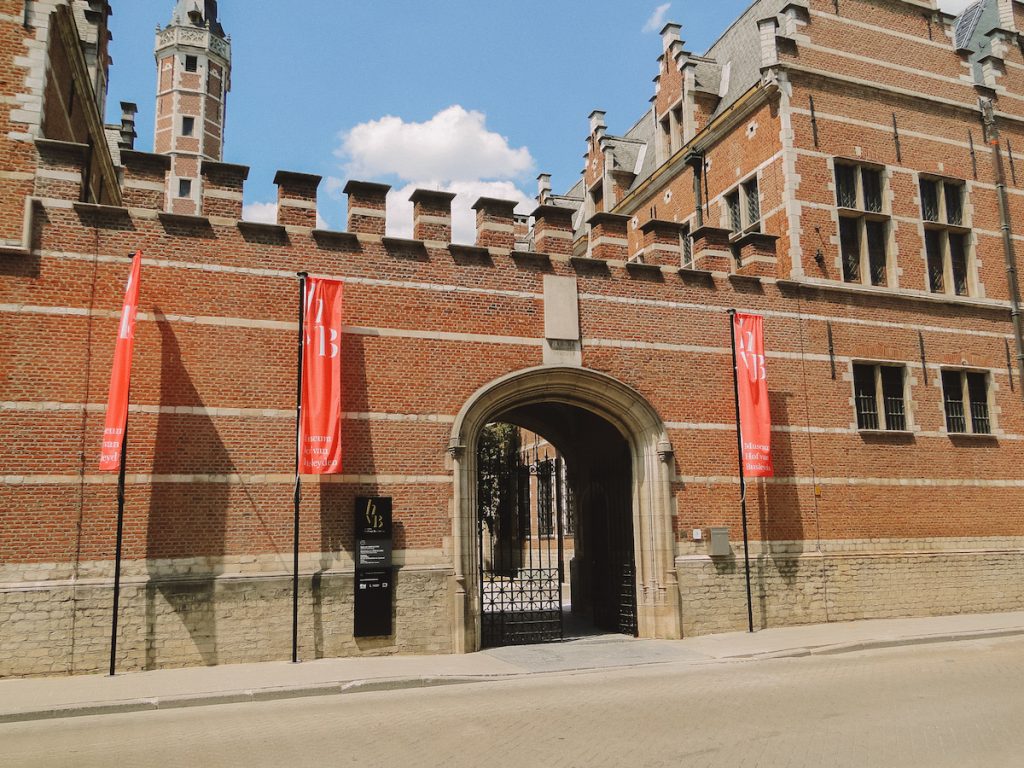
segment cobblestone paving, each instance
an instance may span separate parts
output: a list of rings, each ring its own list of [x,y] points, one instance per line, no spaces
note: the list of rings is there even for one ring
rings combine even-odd
[[[115,766],[283,767],[310,766],[487,766],[743,766],[886,767],[1023,765],[1024,757],[1024,638],[920,646],[829,656],[706,664],[669,664],[577,674],[540,675],[521,680],[413,690],[79,718],[0,726],[0,765],[21,768]]]

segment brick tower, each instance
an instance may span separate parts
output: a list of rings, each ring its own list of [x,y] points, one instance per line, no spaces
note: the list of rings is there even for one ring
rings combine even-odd
[[[230,89],[231,45],[218,19],[216,0],[178,0],[169,26],[157,30],[155,52],[158,72],[154,146],[155,153],[171,155],[171,166],[167,181],[166,209],[174,213],[199,215],[202,197],[200,167],[203,160],[221,161],[223,152],[223,134],[227,93]]]

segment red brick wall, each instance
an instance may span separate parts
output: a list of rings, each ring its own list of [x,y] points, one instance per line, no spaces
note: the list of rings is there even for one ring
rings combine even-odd
[[[140,213],[100,223],[52,203],[45,210],[34,257],[0,269],[0,476],[5,523],[0,530],[0,561],[9,563],[104,559],[113,556],[114,480],[95,471],[114,335],[129,252],[142,247],[145,255],[133,385],[130,439],[125,556],[131,559],[285,552],[290,544],[297,270],[345,279],[345,473],[337,482],[304,484],[302,550],[350,549],[352,497],[363,493],[394,496],[398,547],[440,548],[451,533],[451,483],[445,455],[452,419],[477,388],[508,372],[542,363],[542,272],[495,249],[489,261],[457,262],[446,248],[430,248],[416,258],[388,251],[377,236],[323,242],[299,227],[278,240],[254,237],[229,224],[187,227]],[[699,285],[666,271],[661,280],[639,279],[616,264],[596,273],[556,257],[550,271],[579,280],[583,364],[635,387],[663,417],[675,450],[677,531],[738,522],[727,308],[733,307],[765,314],[777,478],[750,488],[751,535],[776,540],[1024,535],[1024,489],[1019,486],[1024,413],[1006,372],[1006,342],[1011,331],[1005,307],[923,301],[900,294],[870,295],[833,288],[795,290],[770,280],[744,286],[720,276]],[[968,180],[976,228],[997,230],[991,178],[976,121],[878,93],[869,97],[809,76],[792,75],[792,106],[802,111],[815,96],[820,146],[814,148],[807,114],[793,113],[803,269],[811,274],[815,249],[825,251],[825,277],[833,278],[835,224],[828,158],[861,150],[861,157],[891,166],[902,285],[921,289],[913,172],[942,172]],[[789,251],[777,95],[709,149],[710,225],[720,221],[720,196],[760,166],[764,227]],[[912,431],[906,435],[868,435],[856,431],[849,374],[853,359],[884,359],[908,365]],[[937,368],[921,369],[921,338],[929,366],[952,363],[990,371],[997,437],[973,439],[945,436]],[[928,34],[920,14],[892,4],[847,3],[843,14],[919,36]],[[651,195],[659,218],[685,220],[693,211],[692,177],[686,169]],[[990,299],[1006,296],[997,241],[980,234],[981,280]],[[855,45],[828,21],[816,16],[806,30],[821,45]],[[910,80],[871,64],[861,74],[924,88],[948,87],[929,78]],[[900,165],[887,125],[894,110],[904,132]],[[810,51],[799,60],[850,72],[847,65]],[[976,130],[978,185],[965,146],[967,130]],[[877,56],[915,56],[914,50],[873,43]],[[959,72],[956,56],[948,50],[931,71]],[[1014,221],[1024,221],[1024,198],[1011,195]],[[827,323],[832,325],[836,378],[828,356]],[[969,87],[947,84],[965,100]],[[780,260],[779,277],[790,277],[788,263]]]

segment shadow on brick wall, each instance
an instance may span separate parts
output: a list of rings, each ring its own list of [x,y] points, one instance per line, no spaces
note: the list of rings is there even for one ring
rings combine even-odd
[[[352,486],[329,483],[320,483],[319,490],[320,563],[318,569],[312,576],[311,587],[313,626],[314,657],[318,659],[333,655],[325,648],[325,625],[334,627],[334,622],[324,616],[325,605],[337,604],[343,596],[332,591],[340,590],[340,580],[336,578],[325,580],[324,574],[337,564],[342,552],[346,550],[354,556],[353,529],[353,497]]]
[[[218,663],[216,584],[226,547],[225,535],[231,488],[228,484],[216,481],[201,483],[153,483],[146,536],[146,555],[149,574],[146,591],[145,670],[161,666],[161,648],[166,645],[177,645],[188,639],[194,647],[167,653],[177,659],[197,655],[196,662],[211,665]],[[210,416],[188,415],[161,412],[157,418],[153,466],[153,475],[192,474],[229,475],[236,470]],[[167,405],[198,405],[202,402],[183,361],[181,345],[170,322],[158,321],[161,338],[160,404]],[[159,563],[174,558],[194,558],[189,574],[169,576]]]
[[[803,541],[805,537],[801,496],[797,485],[786,483],[762,483],[760,491],[762,495],[760,506],[761,530],[778,573],[789,584],[797,579],[797,568],[789,547],[781,548],[772,545],[780,541]],[[793,441],[808,439],[804,432],[773,432],[772,437],[772,457],[776,475],[782,477],[788,477],[794,474]],[[791,392],[775,391],[769,393],[769,398],[773,424],[793,424],[790,403],[797,395]],[[802,412],[795,417],[798,424],[807,417]]]

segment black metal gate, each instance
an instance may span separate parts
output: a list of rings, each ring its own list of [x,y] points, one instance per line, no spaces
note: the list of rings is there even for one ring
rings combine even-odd
[[[595,627],[606,631],[632,635],[637,635],[634,541],[631,508],[631,491],[628,479],[610,474],[601,478],[592,478],[587,487],[589,502],[586,535],[586,545],[591,566],[593,619]]]
[[[483,647],[560,641],[563,637],[562,584],[565,578],[563,543],[564,510],[562,461],[558,458],[526,462],[517,449],[481,463],[479,475],[478,534],[481,569],[481,639]]]
[[[574,590],[573,617],[604,631],[636,635],[637,629],[630,459],[626,449],[620,455],[607,445],[570,478],[560,457],[543,458],[522,449],[517,436],[478,454],[478,532],[481,608],[481,646],[487,647],[560,641],[565,637],[563,587],[569,583],[564,540],[568,532],[576,559]]]

